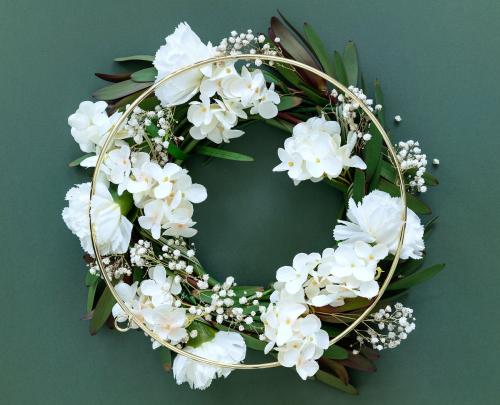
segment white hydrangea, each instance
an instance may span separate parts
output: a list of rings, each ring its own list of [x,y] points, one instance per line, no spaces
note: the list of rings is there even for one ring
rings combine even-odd
[[[324,177],[333,178],[338,177],[344,168],[355,167],[361,169],[366,169],[366,165],[359,156],[351,155],[357,141],[357,135],[349,133],[346,145],[341,145],[341,127],[336,121],[328,121],[322,117],[312,117],[305,122],[294,125],[292,136],[285,140],[284,147],[279,149],[278,153],[281,163],[272,170],[277,171],[287,171],[290,178],[297,184],[304,180],[321,181]]]
[[[334,239],[350,243],[362,241],[386,246],[390,254],[395,254],[399,238],[399,233],[402,222],[402,203],[400,198],[391,196],[387,193],[379,190],[375,190],[365,196],[357,205],[351,198],[347,213],[347,220],[338,220],[339,224],[334,228]],[[419,217],[408,207],[407,212],[407,220],[403,244],[400,259],[420,259],[425,246],[423,239],[424,229]]]

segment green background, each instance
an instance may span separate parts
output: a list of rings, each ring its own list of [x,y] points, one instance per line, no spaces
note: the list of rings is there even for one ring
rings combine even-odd
[[[498,114],[500,103],[500,3],[496,1],[266,1],[42,1],[0,1],[1,179],[0,243],[2,262],[0,349],[0,403],[5,404],[124,404],[224,403],[447,404],[499,403],[498,374],[500,331],[498,311],[499,282],[498,153],[500,145]],[[137,53],[153,53],[178,22],[186,20],[203,39],[216,42],[233,29],[267,30],[268,19],[278,7],[295,23],[311,22],[333,51],[351,38],[357,42],[366,79],[380,78],[385,89],[387,116],[402,115],[404,123],[392,129],[395,139],[419,139],[430,158],[440,157],[442,164],[436,171],[442,185],[424,196],[441,220],[428,245],[428,263],[447,262],[447,268],[433,282],[417,287],[406,302],[416,310],[417,329],[399,349],[383,353],[377,374],[353,374],[361,395],[354,398],[314,382],[302,382],[291,370],[281,369],[232,373],[227,381],[218,381],[203,393],[176,386],[171,376],[164,373],[147,339],[137,332],[121,336],[106,330],[93,338],[87,332],[87,322],[81,320],[85,306],[84,271],[79,243],[66,229],[60,216],[67,188],[85,178],[82,171],[69,169],[66,164],[80,153],[70,134],[65,118],[101,84],[92,72],[121,69],[110,61],[113,57]],[[270,281],[276,266],[289,263],[294,252],[320,249],[331,242],[330,234],[339,200],[335,192],[318,184],[293,187],[284,174],[270,174],[276,159],[273,151],[283,140],[283,135],[266,127],[255,127],[232,147],[256,155],[255,164],[213,162],[193,166],[193,176],[208,187],[209,199],[197,209],[199,252],[202,261],[219,276],[233,274],[245,282]]]

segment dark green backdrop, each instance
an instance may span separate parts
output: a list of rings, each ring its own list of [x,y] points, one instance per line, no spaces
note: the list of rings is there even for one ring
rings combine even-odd
[[[500,85],[498,78],[500,58],[500,3],[496,1],[277,1],[137,1],[51,1],[1,0],[0,5],[1,160],[1,228],[2,285],[0,295],[0,403],[5,404],[91,404],[262,403],[409,404],[498,404],[499,318],[498,314],[499,268],[498,172]],[[285,369],[233,373],[226,382],[219,381],[203,393],[176,386],[171,376],[164,374],[146,338],[137,333],[120,336],[107,331],[91,338],[82,317],[84,307],[83,266],[78,242],[65,228],[60,216],[66,189],[85,178],[82,172],[68,169],[65,163],[79,155],[65,119],[100,84],[92,72],[119,69],[110,62],[113,56],[154,52],[178,22],[186,19],[203,39],[216,41],[233,29],[266,30],[269,17],[278,6],[297,24],[306,20],[314,25],[333,51],[350,39],[356,40],[367,79],[380,78],[385,88],[387,113],[403,115],[404,123],[392,131],[397,139],[419,138],[430,157],[438,156],[443,164],[437,171],[442,186],[424,197],[440,217],[439,226],[429,242],[429,263],[445,261],[449,266],[433,282],[416,288],[407,302],[416,310],[418,328],[401,348],[384,354],[375,375],[354,374],[362,395],[353,398],[314,382],[301,383],[295,374]],[[201,259],[218,275],[234,274],[244,281],[270,280],[277,265],[288,263],[294,251],[320,249],[328,243],[339,196],[321,186],[305,185],[294,189],[284,175],[270,175],[276,145],[282,142],[283,134],[258,126],[233,146],[258,156],[255,164],[217,163],[193,168],[194,176],[209,187],[209,200],[197,210]],[[268,147],[256,154],[256,142]]]

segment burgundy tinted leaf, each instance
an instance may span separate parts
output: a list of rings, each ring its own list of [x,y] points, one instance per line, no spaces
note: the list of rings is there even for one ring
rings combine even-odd
[[[104,73],[95,73],[95,77],[96,76],[101,79],[109,82],[113,82],[115,83],[130,79],[131,75],[128,71],[123,73],[110,74]]]
[[[365,346],[360,349],[360,351],[363,355],[365,357],[370,360],[374,361],[379,359],[380,358],[380,354],[379,351],[375,350]]]
[[[345,366],[350,368],[371,373],[376,371],[376,367],[372,361],[360,355],[353,355],[351,354],[348,359],[338,361]]]

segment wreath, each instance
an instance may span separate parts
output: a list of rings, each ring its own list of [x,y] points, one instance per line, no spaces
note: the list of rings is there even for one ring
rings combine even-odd
[[[272,17],[268,35],[234,31],[217,46],[202,42],[186,22],[179,25],[154,56],[140,55],[114,59],[118,62],[147,65],[138,71],[115,74],[95,74],[111,84],[95,92],[96,102],[84,101],[68,119],[72,136],[85,154],[69,164],[91,169],[92,181],[71,187],[66,196],[69,205],[61,212],[66,225],[80,240],[88,267],[85,281],[88,291],[86,310],[92,335],[106,324],[121,332],[141,328],[150,338],[166,370],[172,369],[177,384],[188,383],[191,388],[206,389],[216,377],[227,377],[233,369],[282,366],[294,368],[302,379],[312,378],[354,395],[357,391],[350,383],[349,369],[373,372],[381,350],[397,347],[415,329],[414,311],[399,302],[409,288],[426,280],[442,270],[443,264],[423,268],[424,242],[435,220],[423,224],[419,216],[432,213],[420,196],[439,182],[426,170],[428,162],[417,141],[410,140],[393,144],[386,132],[381,85],[374,81],[374,99],[367,96],[354,42],[348,42],[342,54],[335,52],[332,59],[313,28],[305,23],[303,34],[283,17]],[[326,182],[346,198],[333,230],[333,243],[321,252],[299,253],[276,271],[276,278],[267,287],[239,285],[232,275],[221,281],[208,274],[196,256],[195,246],[190,240],[197,232],[192,208],[207,198],[205,186],[194,182],[184,164],[193,154],[239,161],[251,161],[252,157],[226,149],[223,145],[244,134],[244,127],[260,121],[281,129],[289,135],[278,150],[275,172],[285,172],[296,186],[303,182]],[[272,358],[268,363],[244,364],[247,348],[262,352]]]

